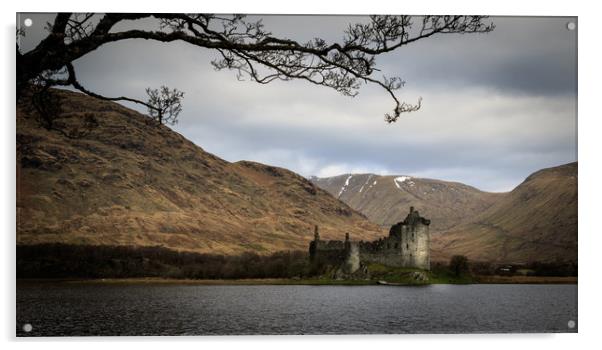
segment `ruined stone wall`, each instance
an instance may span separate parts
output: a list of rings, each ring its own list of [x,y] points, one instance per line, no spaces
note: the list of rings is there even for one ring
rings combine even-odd
[[[420,222],[417,222],[411,225],[395,225],[392,229],[389,236],[373,242],[364,242],[360,243],[360,255],[362,262],[369,263],[377,263],[389,266],[398,267],[413,267],[430,270],[430,256],[429,249],[430,240],[428,226]]]
[[[376,263],[391,266],[398,267],[402,266],[402,260],[401,243],[398,238],[389,236],[389,237],[382,238],[377,241],[371,242],[361,242],[359,246],[360,248],[360,258],[362,262],[366,264],[371,263]]]
[[[415,258],[414,266],[426,270],[430,270],[430,238],[429,227],[425,225],[421,225],[417,227],[415,250],[414,254]]]
[[[350,242],[347,249],[346,254],[346,258],[343,267],[344,272],[350,274],[356,272],[360,267],[361,258],[360,257],[360,250],[358,242]]]
[[[333,240],[329,241],[315,240],[310,243],[310,258],[313,260],[317,259],[333,263],[340,263],[346,260],[347,254],[345,248],[345,243],[342,241],[337,241]]]
[[[364,264],[375,263],[393,267],[403,267],[401,256],[398,252],[394,253],[387,253],[383,252],[379,253],[369,253],[363,252],[359,255],[361,260]]]
[[[318,258],[329,262],[342,264],[342,268],[349,273],[359,269],[361,264],[375,263],[395,267],[409,267],[430,270],[430,235],[429,230],[430,220],[420,217],[419,213],[412,206],[405,220],[392,226],[388,236],[372,242],[351,242],[347,233],[345,241],[321,241],[316,227],[314,240],[310,244],[310,257],[314,259]]]

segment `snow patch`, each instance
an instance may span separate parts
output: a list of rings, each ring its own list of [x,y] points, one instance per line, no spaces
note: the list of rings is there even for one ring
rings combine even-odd
[[[368,183],[370,180],[372,176],[373,175],[369,175],[369,176],[366,181],[362,186],[359,191],[360,194],[363,190],[366,184],[368,184]]]
[[[345,183],[342,187],[339,193],[337,198],[339,198],[346,189],[349,184],[349,182],[353,175],[349,175],[345,182]]]
[[[394,179],[394,183],[397,188],[401,190],[401,184],[407,181],[410,185],[414,185],[413,181],[408,181],[409,180],[412,178],[408,176],[399,176],[401,177],[397,177]]]
[[[409,180],[412,178],[408,176],[401,176],[396,178],[395,177],[395,181],[399,182],[403,182],[407,180]]]

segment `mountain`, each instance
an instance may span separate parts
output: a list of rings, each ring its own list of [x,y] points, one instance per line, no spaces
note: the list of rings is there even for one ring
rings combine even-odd
[[[97,245],[161,246],[176,250],[210,253],[236,254],[246,251],[266,253],[282,250],[306,250],[313,235],[314,224],[319,225],[322,237],[329,239],[341,239],[347,231],[356,239],[371,240],[385,235],[378,226],[369,222],[365,217],[300,176],[285,169],[247,161],[231,163],[210,154],[167,127],[158,125],[145,116],[115,103],[98,100],[78,93],[54,89],[61,102],[60,118],[55,121],[56,130],[49,131],[39,126],[33,107],[23,102],[17,108],[17,244],[59,243]],[[75,131],[87,131],[84,121],[89,125],[98,124],[80,138]]]
[[[325,178],[312,177],[311,181],[365,215],[372,221],[386,227],[403,219],[406,208],[413,205],[424,217],[431,219],[431,260],[436,261],[447,261],[455,254],[467,255],[471,260],[516,263],[559,260],[577,261],[577,162],[541,170],[529,176],[524,182],[508,193],[488,193],[460,183],[402,176],[380,176],[372,174],[348,174]]]
[[[415,178],[408,176],[382,176],[371,174],[346,174],[338,176],[324,178],[310,177],[313,183],[367,216],[371,221],[383,226],[388,227],[404,219],[410,206],[414,206],[425,217],[431,219],[431,232],[443,231],[470,219],[487,209],[505,194],[483,192],[475,188],[460,183],[421,178]]]
[[[577,162],[541,170],[532,174],[522,183],[492,206],[469,222],[459,225],[432,237],[431,251],[434,257],[444,260],[455,254],[463,254],[473,260],[511,262],[548,261],[559,259],[569,261],[577,261],[577,207],[578,194],[577,189]]]

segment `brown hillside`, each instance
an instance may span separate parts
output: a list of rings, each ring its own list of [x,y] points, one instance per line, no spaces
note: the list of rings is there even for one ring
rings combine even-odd
[[[447,259],[454,254],[463,254],[473,260],[511,262],[548,261],[557,259],[577,261],[577,162],[560,166],[541,170],[529,176],[525,181],[494,205],[468,223],[453,228],[438,235],[433,235],[431,250],[434,259]]]
[[[56,131],[48,131],[38,126],[30,107],[24,104],[17,108],[17,244],[26,244],[56,242],[76,244],[162,246],[173,249],[211,253],[234,254],[249,250],[261,253],[295,249],[305,250],[313,235],[313,224],[320,224],[322,237],[340,239],[346,231],[355,238],[370,240],[383,235],[379,227],[367,221],[365,217],[300,176],[288,170],[251,162],[229,163],[203,150],[167,127],[154,125],[143,115],[117,104],[98,100],[77,93],[58,91],[62,105],[61,128],[68,129],[80,124],[83,116],[93,116],[100,124],[88,135],[79,139],[69,138]]]

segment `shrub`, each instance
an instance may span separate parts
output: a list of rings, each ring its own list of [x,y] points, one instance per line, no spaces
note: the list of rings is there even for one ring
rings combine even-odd
[[[469,272],[469,264],[468,259],[466,256],[460,255],[456,255],[451,258],[449,265],[449,268],[455,276],[459,276]]]

